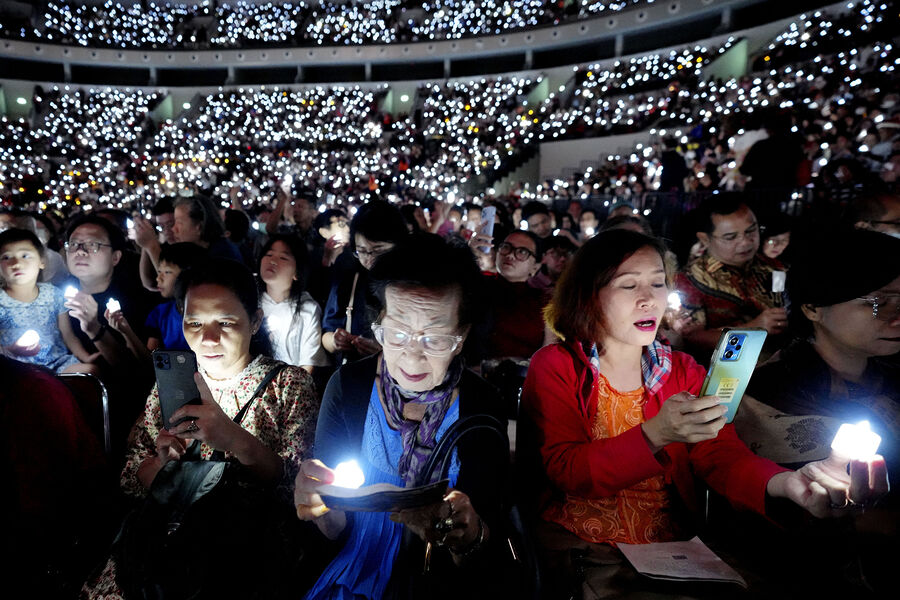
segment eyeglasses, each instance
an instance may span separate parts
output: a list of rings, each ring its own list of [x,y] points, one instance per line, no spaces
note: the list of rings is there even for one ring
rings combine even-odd
[[[359,249],[353,252],[352,255],[358,259],[369,258],[376,258],[388,252],[392,248],[384,248],[372,250]]]
[[[756,239],[760,233],[760,228],[757,224],[745,230],[743,233],[737,232],[733,232],[719,236],[710,234],[710,236],[729,244],[734,243],[741,237],[750,240]]]
[[[399,350],[407,348],[414,340],[425,354],[436,357],[444,357],[456,350],[459,345],[463,340],[463,336],[443,334],[431,334],[423,333],[415,335],[402,329],[373,323],[372,328],[376,340],[384,347],[393,350]]]
[[[872,307],[872,318],[883,321],[891,321],[900,316],[900,294],[886,294],[881,296],[861,297],[860,299]]]
[[[112,248],[113,245],[94,241],[89,241],[85,242],[64,242],[64,249],[69,253],[74,253],[80,250],[82,250],[89,254],[95,254],[99,252],[101,247],[108,247]]]
[[[525,247],[517,247],[507,242],[503,242],[497,246],[499,254],[505,256],[513,253],[515,258],[520,261],[526,261],[530,257],[536,258],[536,254]]]

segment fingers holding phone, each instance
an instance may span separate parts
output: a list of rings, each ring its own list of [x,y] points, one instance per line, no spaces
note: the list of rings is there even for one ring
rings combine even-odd
[[[180,460],[189,445],[189,441],[183,440],[162,428],[156,440],[156,444],[157,456],[161,466],[162,466],[173,460]]]
[[[655,453],[670,443],[695,443],[715,438],[724,425],[726,409],[715,396],[694,397],[685,391],[674,395],[664,402],[658,414],[645,422],[642,426],[646,438]]]

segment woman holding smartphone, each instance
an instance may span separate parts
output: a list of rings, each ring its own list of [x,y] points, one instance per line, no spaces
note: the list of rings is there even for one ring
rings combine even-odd
[[[225,452],[225,459],[239,463],[264,487],[290,486],[302,460],[311,455],[318,405],[310,375],[300,367],[284,366],[259,394],[253,395],[259,385],[279,363],[263,354],[265,339],[257,335],[262,321],[256,282],[247,267],[226,259],[215,259],[182,274],[177,286],[176,297],[183,308],[183,330],[190,349],[195,353],[198,370],[194,377],[202,403],[185,405],[172,414],[170,422],[187,419],[168,429],[164,429],[157,387],[152,389],[143,413],[132,429],[120,484],[126,494],[137,497],[146,496],[156,476],[167,463],[181,459],[191,445],[200,444],[201,459],[208,460],[216,450]],[[97,582],[83,591],[89,597],[115,598],[122,595],[116,583],[115,562],[110,560]],[[239,425],[232,420],[247,403],[251,403]],[[197,548],[197,552],[214,552],[214,548]],[[247,518],[236,513],[235,519]]]
[[[615,547],[617,543],[643,544],[691,538],[691,513],[699,514],[694,473],[735,506],[765,514],[767,497],[790,499],[818,517],[842,515],[849,501],[860,503],[883,494],[887,484],[883,460],[875,460],[870,483],[868,466],[853,468],[855,497],[850,498],[850,483],[845,464],[822,460],[794,473],[752,454],[725,422],[725,409],[714,396],[697,397],[706,371],[691,358],[655,340],[668,300],[663,243],[642,233],[616,229],[601,233],[581,247],[560,280],[546,312],[548,324],[566,341],[542,348],[532,359],[523,393],[524,423],[520,421],[519,459],[537,472],[526,481],[538,482],[537,530],[550,572],[561,579],[553,586],[564,598],[581,585],[588,597],[598,589],[608,592],[624,585],[637,594],[643,584]],[[585,564],[573,566],[570,559],[575,548],[589,556]]]

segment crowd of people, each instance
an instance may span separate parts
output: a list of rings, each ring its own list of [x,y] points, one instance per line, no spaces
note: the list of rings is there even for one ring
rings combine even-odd
[[[589,0],[565,2],[543,0],[497,1],[437,0],[433,2],[413,2],[406,0],[371,0],[349,3],[329,0],[284,2],[220,2],[205,0],[193,4],[169,2],[148,2],[125,4],[108,0],[102,4],[73,3],[66,0],[51,0],[29,15],[17,15],[11,11],[0,24],[0,35],[10,38],[94,47],[129,48],[227,48],[269,46],[373,44],[403,43],[497,34],[620,11],[653,0]]]
[[[4,573],[12,591],[45,597],[478,598],[720,597],[737,592],[721,583],[651,582],[629,565],[621,546],[687,540],[698,534],[749,582],[748,597],[882,597],[890,593],[900,531],[895,482],[900,460],[900,219],[896,51],[883,36],[888,6],[862,2],[845,15],[805,14],[773,40],[754,73],[730,81],[702,80],[703,69],[737,40],[576,69],[569,85],[538,103],[532,97],[542,78],[506,76],[420,85],[412,116],[384,111],[385,86],[237,89],[208,95],[175,123],[153,120],[162,94],[121,90],[36,89],[31,121],[0,121],[0,366],[0,470],[14,492],[4,497]],[[564,177],[502,194],[470,187],[542,135],[565,139],[651,125],[651,139]],[[765,332],[758,366],[736,412],[725,388],[703,391],[711,355],[726,329]],[[842,424],[862,421],[881,438],[880,452],[851,457],[831,445]],[[367,511],[346,487],[419,488],[416,500]],[[109,402],[106,422],[80,405],[76,379],[101,382]],[[173,383],[194,396],[192,403],[174,402]]]

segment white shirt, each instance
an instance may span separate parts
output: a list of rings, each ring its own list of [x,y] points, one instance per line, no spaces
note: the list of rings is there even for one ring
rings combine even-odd
[[[265,291],[261,299],[261,307],[264,313],[274,353],[274,358],[296,366],[324,366],[329,364],[329,360],[321,344],[321,328],[322,312],[319,306],[307,292],[303,292],[300,298],[300,310],[296,311],[296,305],[290,299],[277,304]]]

